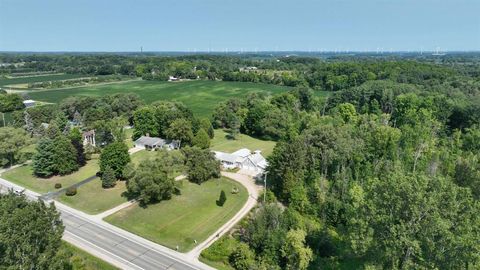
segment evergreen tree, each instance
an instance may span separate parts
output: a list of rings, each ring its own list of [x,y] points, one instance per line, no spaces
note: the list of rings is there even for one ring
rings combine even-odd
[[[109,166],[107,166],[103,172],[101,177],[102,185],[103,188],[110,188],[115,186],[116,184],[116,180],[115,171]]]
[[[77,162],[77,151],[70,141],[67,137],[62,135],[58,137],[54,140],[54,153],[55,173],[62,175],[68,174],[79,169],[79,165]]]
[[[44,138],[39,141],[36,148],[36,153],[33,157],[32,165],[34,174],[41,177],[47,177],[52,175],[56,173],[55,154],[55,145],[53,140],[48,138]]]
[[[222,189],[218,200],[217,201],[217,205],[219,206],[223,206],[227,199],[224,189],[223,191]]]
[[[73,128],[70,132],[69,137],[73,146],[74,146],[77,152],[77,162],[79,166],[84,166],[86,163],[86,159],[85,152],[82,140],[82,136],[80,130],[77,128]]]

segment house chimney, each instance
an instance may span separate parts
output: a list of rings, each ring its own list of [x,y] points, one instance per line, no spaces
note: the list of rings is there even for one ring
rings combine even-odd
[[[254,153],[257,154],[261,154],[261,150],[255,150]]]
[[[150,137],[150,134],[148,133],[146,133],[146,137]]]

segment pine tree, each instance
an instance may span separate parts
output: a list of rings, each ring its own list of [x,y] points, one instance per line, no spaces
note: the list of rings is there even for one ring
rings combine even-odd
[[[115,171],[109,166],[107,166],[103,172],[101,177],[102,185],[103,188],[110,188],[115,186],[116,184],[116,180]]]
[[[55,145],[54,154],[55,165],[56,169],[55,172],[61,175],[72,173],[74,171],[78,170],[79,166],[77,162],[77,151],[70,141],[67,137],[62,135],[57,137],[54,141],[54,147]]]
[[[53,140],[47,138],[39,141],[36,148],[36,153],[33,157],[33,161],[32,165],[34,174],[41,177],[49,177],[55,173],[55,150],[54,152],[55,146]]]
[[[217,205],[219,206],[223,206],[225,203],[227,199],[226,194],[224,190],[221,190],[220,196],[218,200],[217,201]]]
[[[86,163],[86,157],[84,148],[82,140],[82,136],[78,128],[73,128],[70,132],[69,137],[73,146],[75,147],[77,154],[77,162],[79,166],[84,166]]]

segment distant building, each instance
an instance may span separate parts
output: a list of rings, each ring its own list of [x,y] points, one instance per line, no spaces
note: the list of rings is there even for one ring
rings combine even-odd
[[[140,148],[150,150],[161,149],[165,149],[169,150],[178,149],[180,146],[179,142],[175,140],[165,140],[161,138],[157,137],[142,136],[136,140],[134,144],[136,148]]]
[[[258,70],[258,68],[254,66],[250,66],[248,67],[244,67],[240,68],[240,71],[254,71]]]
[[[24,100],[23,103],[26,108],[32,107],[35,106],[35,101],[33,100]]]
[[[83,145],[85,146],[89,145],[94,146],[96,146],[95,135],[95,130],[90,130],[82,133],[82,137]]]
[[[244,148],[231,153],[227,153],[223,152],[215,151],[214,152],[216,159],[220,161],[223,167],[227,169],[240,168],[251,172],[255,174],[263,174],[268,164],[265,158],[261,155],[261,151],[259,150],[252,152],[248,149]]]

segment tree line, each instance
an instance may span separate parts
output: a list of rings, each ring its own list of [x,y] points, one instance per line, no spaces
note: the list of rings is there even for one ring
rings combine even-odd
[[[268,159],[267,189],[267,203],[260,206],[231,236],[221,240],[204,253],[205,257],[223,261],[236,269],[329,269],[354,263],[364,269],[477,269],[480,263],[480,202],[478,165],[480,133],[478,107],[479,87],[475,80],[463,81],[452,75],[440,85],[425,86],[388,80],[368,81],[358,86],[339,91],[328,97],[317,97],[308,88],[299,88],[274,96],[253,94],[243,99],[233,99],[219,105],[213,116],[213,122],[216,127],[238,128],[243,132],[257,137],[278,140],[273,153]]]

